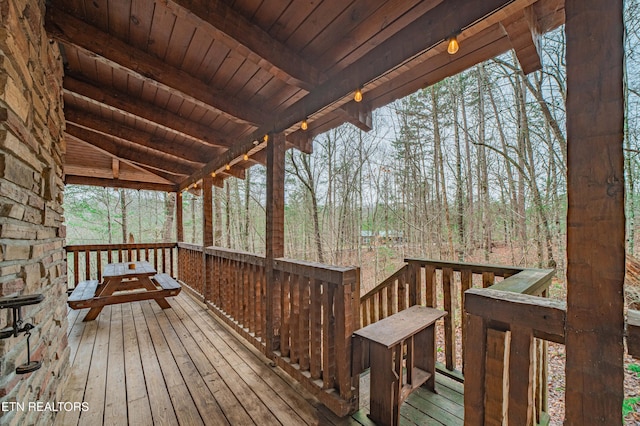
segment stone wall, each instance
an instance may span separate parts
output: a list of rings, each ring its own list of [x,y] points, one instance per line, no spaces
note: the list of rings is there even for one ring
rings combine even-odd
[[[15,366],[27,362],[26,338],[22,335],[0,340],[0,424],[48,424],[53,418],[63,382],[68,370],[68,350],[66,336],[66,272],[62,202],[63,182],[62,167],[64,119],[62,109],[62,59],[56,44],[50,42],[44,30],[45,0],[0,0],[0,296],[41,293],[46,297],[42,303],[23,308],[24,319],[36,326],[31,337],[33,358],[43,362],[42,368],[30,374],[15,375]],[[10,310],[0,310],[0,329],[8,325]],[[34,406],[36,402],[52,404]]]

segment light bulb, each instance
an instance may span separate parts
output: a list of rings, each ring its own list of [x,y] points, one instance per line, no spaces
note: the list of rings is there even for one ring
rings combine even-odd
[[[452,55],[458,52],[459,48],[459,44],[456,36],[452,36],[451,38],[450,36],[448,43],[447,52]]]
[[[249,155],[245,153],[243,157],[244,161],[247,161],[249,159]]]
[[[303,131],[306,131],[308,128],[308,123],[306,119],[305,119],[301,122],[301,126],[300,126]]]
[[[354,97],[354,101],[357,102],[361,102],[363,98],[363,96],[362,92],[360,88],[358,88],[355,92]]]
[[[268,134],[265,134],[263,138],[263,141],[266,142],[267,142],[269,138]]]
[[[216,177],[216,173],[214,172],[212,172],[211,175],[212,178],[215,178]]]
[[[227,171],[231,169],[229,168],[231,168],[229,164],[226,164],[225,166],[225,170],[227,170]]]

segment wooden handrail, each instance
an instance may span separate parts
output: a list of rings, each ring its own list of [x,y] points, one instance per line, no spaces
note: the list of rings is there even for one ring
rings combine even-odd
[[[159,273],[167,273],[174,276],[175,267],[174,263],[175,257],[174,251],[177,246],[176,242],[163,242],[159,243],[100,244],[69,245],[65,246],[70,273],[68,275],[68,288],[73,289],[81,280],[96,279],[101,280],[102,266],[108,263],[141,260],[149,261]]]
[[[215,247],[203,247],[179,242],[179,277],[187,289],[198,294],[213,312],[314,394],[324,404],[338,415],[346,415],[357,407],[357,378],[351,374],[351,335],[359,326],[359,269],[354,267],[340,267],[283,258],[273,259],[273,269],[277,275],[276,285],[267,292],[265,275],[266,257],[255,254]],[[273,353],[266,353],[267,315],[271,315],[275,345]],[[266,297],[273,297],[274,312],[267,312]]]
[[[556,271],[549,269],[533,269],[436,260],[407,258],[405,265],[374,288],[361,297],[361,326],[372,323],[416,304],[440,308],[450,313],[443,319],[445,372],[454,377],[463,377],[456,369],[456,338],[462,338],[463,364],[483,352],[483,357],[491,356],[492,369],[486,371],[488,381],[504,379],[503,370],[495,366],[503,365],[506,351],[502,350],[509,342],[505,335],[512,322],[515,331],[527,327],[518,321],[527,319],[527,308],[530,296],[545,296]],[[541,340],[536,340],[533,358],[528,357],[524,364],[520,358],[517,362],[523,365],[530,361],[541,366],[535,381],[532,386],[536,409],[534,414],[538,420],[546,415],[546,365],[547,361],[546,344]],[[474,325],[464,320],[470,313],[464,310],[467,305],[489,316],[496,312],[496,318],[483,320],[483,335],[468,339],[468,333],[474,333]],[[503,402],[502,383],[498,383],[485,397],[484,403],[488,404],[487,411],[500,413]],[[541,315],[549,315],[549,322],[565,324],[558,316],[563,307],[544,298],[535,297],[535,302],[551,307]],[[536,330],[531,332],[531,337],[557,342],[562,340],[559,330]],[[480,373],[484,384],[485,373],[484,366],[473,365],[473,379]],[[455,324],[461,324],[461,332],[459,337]],[[484,353],[489,347],[494,349],[490,356]],[[455,291],[455,282],[460,282],[459,292]],[[456,306],[463,306],[463,312],[459,312]],[[508,309],[513,303],[518,309]],[[473,351],[467,352],[467,347],[473,347]],[[515,341],[522,340],[519,333]],[[504,371],[510,371],[507,364]],[[496,281],[496,277],[504,278]]]
[[[563,344],[565,337],[566,303],[541,297],[501,290],[492,289],[471,289],[466,292],[464,305],[467,316],[466,346],[474,348],[465,359],[465,366],[473,372],[465,377],[465,424],[472,425],[495,424],[547,424],[549,419],[547,412],[546,341]],[[492,355],[496,348],[500,349],[500,359]],[[508,287],[513,283],[508,283],[502,287]],[[535,284],[528,289],[535,288]]]

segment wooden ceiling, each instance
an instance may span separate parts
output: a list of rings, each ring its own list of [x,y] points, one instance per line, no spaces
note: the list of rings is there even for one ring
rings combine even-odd
[[[214,171],[217,186],[228,176],[243,178],[246,168],[265,161],[263,135],[284,131],[289,146],[311,153],[313,137],[346,122],[370,131],[372,110],[513,48],[525,73],[541,68],[537,45],[539,35],[564,23],[564,0],[422,0],[52,0],[47,3],[46,27],[50,37],[59,43],[65,61],[64,94],[66,125],[65,183],[173,191],[183,189]],[[446,53],[447,38],[456,33],[461,47],[456,55]],[[364,102],[353,102],[353,91],[362,86]],[[302,131],[299,123],[307,117],[310,129]]]

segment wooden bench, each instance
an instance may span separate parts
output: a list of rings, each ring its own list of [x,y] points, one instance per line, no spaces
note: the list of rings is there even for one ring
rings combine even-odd
[[[426,383],[427,387],[435,393],[435,340],[434,325],[436,321],[446,315],[446,311],[420,306],[414,306],[360,329],[353,334],[353,373],[358,374],[370,366],[371,376],[370,389],[370,418],[378,425],[398,425],[400,417],[400,406],[412,391]],[[403,368],[403,355],[406,351],[406,373]]]
[[[98,280],[86,280],[78,283],[73,291],[68,298],[68,304],[70,308],[75,309],[82,309],[91,307],[90,302],[93,298],[95,296],[96,290],[99,284]]]
[[[181,289],[181,285],[173,278],[169,274],[163,273],[159,273],[152,278],[165,290],[178,290],[178,294]]]
[[[75,309],[95,308],[107,305],[152,299],[160,300],[170,296],[175,296],[179,294],[181,290],[181,285],[173,278],[169,274],[161,273],[154,276],[153,281],[162,288],[154,290],[144,289],[140,289],[135,285],[130,287],[124,286],[120,288],[126,291],[104,296],[95,296],[100,284],[97,280],[80,281],[69,297],[67,302],[70,308]]]

